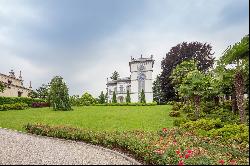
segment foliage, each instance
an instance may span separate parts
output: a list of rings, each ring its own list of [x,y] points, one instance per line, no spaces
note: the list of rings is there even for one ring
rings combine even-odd
[[[0,105],[7,104],[23,103],[25,103],[29,105],[27,106],[31,106],[33,102],[45,102],[45,100],[41,99],[32,98],[24,97],[4,97],[0,96]]]
[[[115,70],[113,74],[112,72],[112,76],[110,78],[113,80],[117,80],[119,77],[119,73],[116,71]]]
[[[180,112],[186,113],[190,113],[194,112],[195,107],[194,109],[193,105],[190,104],[186,104],[184,105],[180,108]]]
[[[179,111],[181,108],[182,107],[185,105],[181,102],[173,102],[172,111]]]
[[[0,105],[0,111],[15,110],[22,110],[27,108],[29,106],[25,103],[15,103],[13,104],[6,104]]]
[[[236,125],[238,124],[228,124],[221,128],[217,129],[213,129],[208,132],[208,135],[211,137],[215,137],[220,139],[225,142],[229,140],[229,139],[234,140],[240,143],[244,142],[247,143],[249,142],[249,127],[244,124]]]
[[[153,88],[152,86],[153,92],[153,101],[157,102],[158,104],[162,104],[164,100],[163,98],[163,94],[160,81],[160,75],[157,75],[156,79],[153,83]]]
[[[167,101],[174,100],[178,99],[177,98],[176,93],[173,87],[174,86],[171,81],[170,75],[171,75],[173,69],[179,64],[186,60],[190,60],[193,59],[197,62],[197,66],[200,71],[206,71],[211,67],[212,67],[214,62],[214,58],[212,57],[213,53],[211,53],[212,49],[212,46],[206,43],[194,42],[189,43],[185,42],[183,42],[171,48],[171,49],[166,55],[166,57],[162,60],[161,64],[162,72],[160,77],[162,90],[163,94],[163,99]]]
[[[187,118],[177,118],[173,121],[173,125],[179,127],[180,127],[180,125],[185,123],[189,121]]]
[[[115,91],[113,91],[112,102],[113,103],[117,103],[117,100]]]
[[[70,103],[69,97],[68,90],[67,86],[63,80],[63,78],[59,76],[55,76],[51,81],[50,83],[49,96],[50,102],[53,107],[53,110],[58,110],[67,111],[72,110]]]
[[[0,80],[0,93],[3,92],[4,92],[5,86]]]
[[[146,103],[146,101],[144,89],[143,88],[140,94],[140,103]]]
[[[182,128],[190,130],[198,130],[202,129],[203,130],[208,131],[215,128],[219,128],[223,125],[222,124],[220,119],[200,119],[196,121],[190,121],[186,123],[181,125],[181,129]]]
[[[180,117],[180,112],[178,111],[171,111],[169,114],[170,117]]]
[[[80,106],[81,104],[81,100],[79,96],[80,95],[74,95],[69,97],[70,103],[70,105],[75,106]]]
[[[105,97],[105,103],[108,103],[108,92],[106,92]]]
[[[80,99],[80,105],[82,106],[86,106],[95,105],[96,103],[96,101],[94,97],[90,94],[86,92],[85,92]]]
[[[102,104],[105,103],[105,96],[102,90],[101,93],[98,99],[98,103]]]
[[[49,84],[45,85],[47,84],[42,84],[42,86],[37,89],[36,90],[36,91],[38,98],[45,99],[47,99],[49,94],[49,86],[50,88]]]
[[[175,128],[171,129],[165,128],[158,132],[154,131],[150,132],[140,131],[128,131],[124,132],[116,131],[99,131],[74,128],[67,126],[51,126],[40,124],[27,124],[25,127],[26,131],[33,134],[67,139],[79,141],[83,141],[89,143],[102,146],[113,149],[114,148],[130,154],[138,160],[147,165],[182,165],[186,164],[189,165],[193,164],[198,165],[215,165],[219,163],[227,163],[248,164],[249,152],[248,146],[231,141],[230,144],[219,141],[215,138],[201,137],[192,132],[182,130]]]
[[[33,108],[38,108],[45,107],[49,107],[50,106],[49,103],[45,102],[33,102],[31,106]]]
[[[126,98],[126,103],[131,103],[130,93],[128,89],[127,91]]]
[[[38,98],[38,93],[35,91],[31,90],[28,94],[28,97],[34,98]]]

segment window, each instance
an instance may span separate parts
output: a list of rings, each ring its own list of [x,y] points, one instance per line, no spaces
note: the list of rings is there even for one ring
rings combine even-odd
[[[21,97],[22,96],[22,92],[18,91],[18,97]]]
[[[123,85],[120,85],[120,93],[123,93]]]

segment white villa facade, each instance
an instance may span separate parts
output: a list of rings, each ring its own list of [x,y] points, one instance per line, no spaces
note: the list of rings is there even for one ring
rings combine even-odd
[[[19,77],[16,77],[14,72],[12,69],[9,73],[9,75],[7,75],[0,73],[0,82],[2,82],[5,86],[5,88],[3,92],[0,92],[0,96],[9,97],[28,97],[28,93],[30,92],[32,87],[31,86],[31,81],[29,88],[24,87],[23,82],[23,80],[21,74],[21,70]]]
[[[107,79],[107,83],[108,101],[112,103],[112,98],[114,90],[115,91],[117,99],[118,102],[121,103],[126,102],[126,97],[127,91],[128,89],[130,94],[131,100],[131,102],[139,102],[140,100],[140,94],[142,90],[143,89],[145,93],[146,102],[153,102],[152,80],[153,67],[154,63],[154,62],[152,54],[150,58],[145,58],[141,57],[137,59],[135,59],[131,57],[131,61],[129,63],[130,70],[131,74],[130,77],[119,78],[116,80],[111,80]]]

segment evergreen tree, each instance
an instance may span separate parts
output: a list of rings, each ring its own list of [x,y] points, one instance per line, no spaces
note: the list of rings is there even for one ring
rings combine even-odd
[[[101,91],[101,93],[98,99],[98,100],[100,104],[104,104],[105,102],[105,97],[103,91]]]
[[[114,90],[112,98],[112,103],[117,103],[116,94]]]
[[[112,72],[112,76],[110,78],[113,80],[117,80],[119,77],[119,73],[116,71],[115,70],[113,74]]]
[[[68,89],[64,81],[63,82],[63,78],[59,76],[55,76],[51,81],[51,86],[49,90],[49,98],[50,102],[53,107],[54,111],[59,110],[65,111],[72,110],[71,107],[69,98]]]
[[[49,98],[48,97],[49,91],[49,85],[43,84],[42,85],[42,86],[37,89],[36,90],[36,91],[38,98],[45,99]]]
[[[105,97],[105,103],[108,103],[108,92],[106,92]]]
[[[131,101],[129,90],[127,90],[126,103],[130,103]]]
[[[145,94],[143,88],[140,95],[140,102],[142,103],[146,103]]]
[[[153,83],[153,100],[159,104],[163,103],[164,99],[163,101],[163,94],[160,81],[160,77],[159,74],[156,78],[156,79]]]

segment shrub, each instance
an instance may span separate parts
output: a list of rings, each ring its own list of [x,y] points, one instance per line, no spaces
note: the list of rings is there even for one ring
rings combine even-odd
[[[33,108],[47,107],[51,106],[48,104],[50,103],[42,102],[33,102],[31,106]]]
[[[198,119],[195,115],[194,113],[187,113],[186,117],[188,117],[186,118],[192,121],[196,121]]]
[[[185,106],[184,105],[183,103],[179,102],[174,102],[172,107],[172,111],[179,111],[181,107]]]
[[[180,112],[178,111],[171,111],[169,114],[170,117],[180,117]]]
[[[28,104],[24,103],[16,103],[12,104],[6,104],[0,105],[0,111],[13,110],[22,110],[27,108],[28,106]]]
[[[232,110],[232,105],[230,100],[224,100],[222,104],[222,107],[223,109]]]
[[[218,109],[218,105],[217,107],[214,102],[210,101],[211,102],[202,102],[201,106],[201,110],[205,113],[208,114],[212,112],[214,110]]]
[[[32,98],[24,97],[6,97],[0,96],[0,105],[7,104],[23,103],[25,103],[29,105],[27,106],[31,106],[33,102],[45,102],[45,100],[43,99]]]
[[[185,123],[189,121],[188,119],[184,118],[179,118],[177,119],[176,119],[173,121],[173,125],[176,126],[178,126],[179,128],[180,125]]]
[[[238,124],[234,124],[232,125],[226,125],[222,128],[218,129],[213,129],[208,132],[208,135],[212,137],[220,138],[224,141],[226,141],[230,139],[233,140],[238,141],[240,143],[244,142],[248,143],[249,141],[249,129],[247,125],[243,124],[237,125]]]
[[[223,125],[220,119],[200,119],[196,121],[191,121],[181,125],[181,129],[182,128],[190,130],[196,130],[201,129],[207,131],[208,131],[215,128],[219,128],[223,126]]]
[[[185,113],[190,113],[194,112],[194,108],[195,109],[191,104],[186,104],[180,108],[180,112],[181,111]]]

